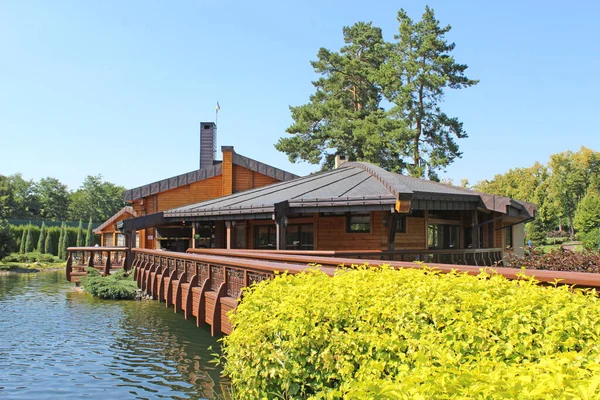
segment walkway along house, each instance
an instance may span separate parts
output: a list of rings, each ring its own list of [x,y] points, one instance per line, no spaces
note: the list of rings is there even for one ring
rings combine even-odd
[[[334,170],[293,179],[282,171],[272,169],[270,174],[263,169],[261,175],[281,182],[252,187],[247,180],[234,179],[238,184],[225,188],[225,160],[236,154],[224,147],[221,187],[205,200],[193,204],[165,206],[169,201],[152,206],[155,213],[140,217],[124,221],[122,229],[131,232],[141,229],[149,230],[159,233],[176,226],[193,248],[216,248],[299,251],[314,250],[330,250],[351,252],[359,250],[382,251],[397,255],[396,260],[430,260],[424,254],[437,254],[435,262],[488,265],[502,258],[506,249],[522,255],[524,240],[524,223],[535,217],[535,205],[499,196],[491,195],[389,172],[375,165],[363,162],[346,162]],[[135,201],[153,193],[152,187],[135,189],[126,193],[126,200]],[[257,172],[255,168],[250,168],[247,161],[232,162],[245,174]],[[183,251],[186,246],[182,244],[176,250]]]

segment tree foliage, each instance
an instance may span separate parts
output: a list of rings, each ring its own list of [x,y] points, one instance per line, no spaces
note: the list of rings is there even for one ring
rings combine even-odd
[[[12,233],[10,227],[8,223],[5,219],[0,218],[0,259],[4,258],[5,256],[9,254],[14,241]]]
[[[399,30],[394,42],[385,42],[381,29],[371,23],[359,22],[343,28],[344,46],[337,52],[322,48],[317,52],[317,60],[310,63],[319,77],[313,84],[316,90],[307,104],[290,108],[294,122],[287,130],[291,137],[281,138],[275,146],[278,150],[286,153],[292,162],[303,160],[315,164],[321,163],[324,170],[332,167],[334,154],[346,154],[352,160],[361,160],[376,163],[387,169],[399,172],[407,170],[416,177],[426,174],[437,179],[436,171],[448,165],[461,154],[454,139],[466,137],[461,121],[440,111],[445,89],[457,89],[477,84],[464,75],[467,66],[456,62],[451,54],[456,45],[447,42],[445,36],[450,30],[450,26],[441,27],[432,10],[427,6],[420,22],[413,22],[402,9],[398,14]]]
[[[46,227],[45,222],[42,222],[42,225],[40,229],[40,234],[38,239],[37,246],[36,248],[38,252],[43,253],[45,253],[45,249],[46,231]]]
[[[124,206],[123,195],[124,188],[103,180],[101,175],[95,176],[87,176],[79,189],[73,193],[70,208],[70,215],[72,219],[86,219],[91,218],[95,221],[104,221],[117,212]]]
[[[551,155],[550,160],[546,166],[536,162],[532,167],[511,169],[505,174],[497,175],[491,180],[481,181],[473,187],[483,192],[505,196],[537,204],[537,218],[541,224],[535,229],[550,230],[568,230],[572,238],[575,231],[585,229],[585,222],[593,213],[593,208],[596,203],[593,199],[600,191],[600,153],[587,148],[583,147],[577,152],[568,151]],[[586,196],[590,196],[590,200],[579,207]]]
[[[66,185],[61,183],[58,179],[49,177],[40,180],[35,186],[35,191],[38,197],[39,211],[40,209],[39,216],[43,219],[53,221],[59,221],[69,219],[69,205],[71,201],[71,195]]]

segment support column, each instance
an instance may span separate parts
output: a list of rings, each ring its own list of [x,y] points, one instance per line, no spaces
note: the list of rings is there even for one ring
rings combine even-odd
[[[476,249],[479,248],[479,230],[478,217],[478,213],[475,209],[472,213],[472,225],[472,248]]]
[[[395,246],[396,224],[397,215],[395,212],[391,212],[389,216],[387,218],[387,250],[393,251]]]
[[[226,230],[226,249],[231,249],[232,227],[232,221],[227,221],[225,222]]]
[[[192,241],[191,239],[192,248],[196,248],[196,241],[195,237],[196,233],[196,224],[194,221],[192,224]]]
[[[276,219],[276,246],[277,250],[286,250],[286,230],[288,221],[286,216]]]
[[[288,221],[287,216],[289,212],[289,203],[286,201],[275,204],[273,217],[276,223],[276,246],[277,250],[286,250],[286,229]]]

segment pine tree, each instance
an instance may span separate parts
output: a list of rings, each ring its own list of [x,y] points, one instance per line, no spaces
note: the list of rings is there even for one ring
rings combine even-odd
[[[62,260],[64,256],[63,251],[62,253],[63,245],[63,244],[65,240],[65,223],[63,222],[61,226],[59,239],[58,248],[58,258]]]
[[[25,252],[28,253],[33,251],[33,246],[32,227],[30,223],[27,228],[26,242],[25,245]]]
[[[37,251],[41,253],[45,253],[46,228],[45,223],[45,222],[43,222],[40,231],[40,233],[37,245]]]
[[[80,220],[77,232],[76,246],[78,247],[82,247],[84,244],[84,237],[82,225],[82,220]]]
[[[52,236],[49,232],[46,236],[44,247],[44,253],[46,254],[50,254],[54,255],[53,253],[53,249]]]
[[[93,245],[93,241],[92,222],[92,217],[90,217],[89,222],[87,228],[85,241],[85,245],[87,246],[91,246]]]
[[[25,252],[26,232],[26,228],[24,226],[23,229],[21,240],[20,243],[19,252],[20,254],[24,254]]]

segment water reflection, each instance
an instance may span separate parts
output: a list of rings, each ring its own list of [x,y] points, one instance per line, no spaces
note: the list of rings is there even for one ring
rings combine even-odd
[[[72,284],[65,282],[61,271],[35,274],[0,276],[0,370],[8,372],[0,375],[0,397],[17,398],[60,398],[84,395],[93,398],[184,398],[188,399],[213,398],[219,390],[219,369],[209,362],[212,358],[209,346],[217,351],[218,343],[210,335],[208,329],[197,329],[194,321],[184,321],[183,317],[155,301],[140,302],[132,301],[102,301],[72,290]]]

